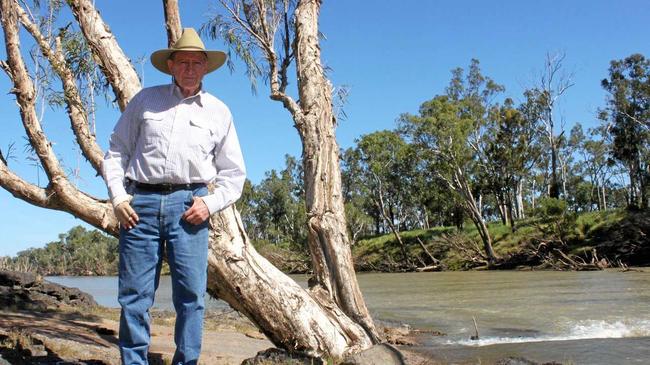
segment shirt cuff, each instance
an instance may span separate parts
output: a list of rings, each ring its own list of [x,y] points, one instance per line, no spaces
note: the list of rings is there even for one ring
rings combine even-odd
[[[208,208],[210,215],[212,215],[216,212],[224,208],[224,203],[223,202],[218,195],[213,193],[209,195],[201,197]]]
[[[114,208],[118,206],[120,204],[125,201],[130,201],[132,198],[132,196],[128,194],[124,194],[112,198],[112,204]]]

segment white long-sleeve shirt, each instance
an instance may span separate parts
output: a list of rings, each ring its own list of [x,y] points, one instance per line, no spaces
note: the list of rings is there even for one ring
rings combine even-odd
[[[110,146],[104,157],[103,172],[113,207],[130,198],[125,187],[126,179],[148,184],[167,183],[177,184],[214,182],[216,186],[214,193],[203,198],[211,214],[222,209],[240,198],[245,179],[245,166],[231,114],[227,106],[217,98],[202,90],[193,96],[184,98],[175,84],[145,88],[133,97],[119,119],[110,138]]]

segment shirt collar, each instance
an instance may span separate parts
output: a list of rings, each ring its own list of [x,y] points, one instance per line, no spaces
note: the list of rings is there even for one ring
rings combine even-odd
[[[201,83],[201,85],[198,92],[194,95],[188,97],[184,97],[179,87],[174,83],[172,83],[169,88],[170,94],[171,95],[176,97],[180,100],[193,99],[196,101],[199,106],[203,106],[203,96],[207,93],[203,90],[203,86]]]

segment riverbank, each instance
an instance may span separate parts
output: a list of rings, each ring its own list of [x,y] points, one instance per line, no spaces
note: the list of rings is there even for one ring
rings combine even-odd
[[[0,274],[0,355],[11,364],[53,363],[79,361],[88,364],[119,364],[119,354],[117,337],[119,322],[119,309],[99,306],[90,295],[79,290],[49,282],[34,274],[4,271]],[[204,364],[240,364],[244,359],[252,357],[258,352],[273,346],[250,321],[231,309],[207,310],[204,328]],[[151,313],[152,319],[152,342],[150,350],[152,364],[169,364],[175,348],[173,338],[175,314],[171,311],[153,309]]]
[[[630,211],[618,209],[601,212],[546,214],[515,222],[515,227],[496,222],[489,223],[488,226],[497,260],[489,264],[484,252],[479,234],[473,225],[467,223],[460,229],[453,227],[438,227],[430,229],[399,232],[404,250],[393,233],[358,240],[352,248],[356,272],[450,271],[480,269],[519,270],[598,270],[608,268],[621,268],[650,266],[650,211]]]
[[[486,257],[480,235],[474,225],[468,222],[461,227],[436,227],[425,230],[405,231],[361,238],[352,245],[353,260],[356,272],[382,272],[387,273],[425,271],[494,270],[598,270],[610,268],[627,269],[631,267],[641,267],[650,266],[650,212],[613,209],[609,211],[581,213],[545,213],[515,222],[515,227],[497,222],[487,224],[496,258],[492,263]],[[267,243],[256,245],[259,252],[281,270],[289,274],[309,273],[310,259],[306,252],[296,250],[296,245],[274,244]]]

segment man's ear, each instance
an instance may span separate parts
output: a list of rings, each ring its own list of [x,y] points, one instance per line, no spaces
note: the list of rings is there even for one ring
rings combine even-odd
[[[170,59],[167,59],[166,61],[168,69],[171,71],[173,63],[174,62]]]

